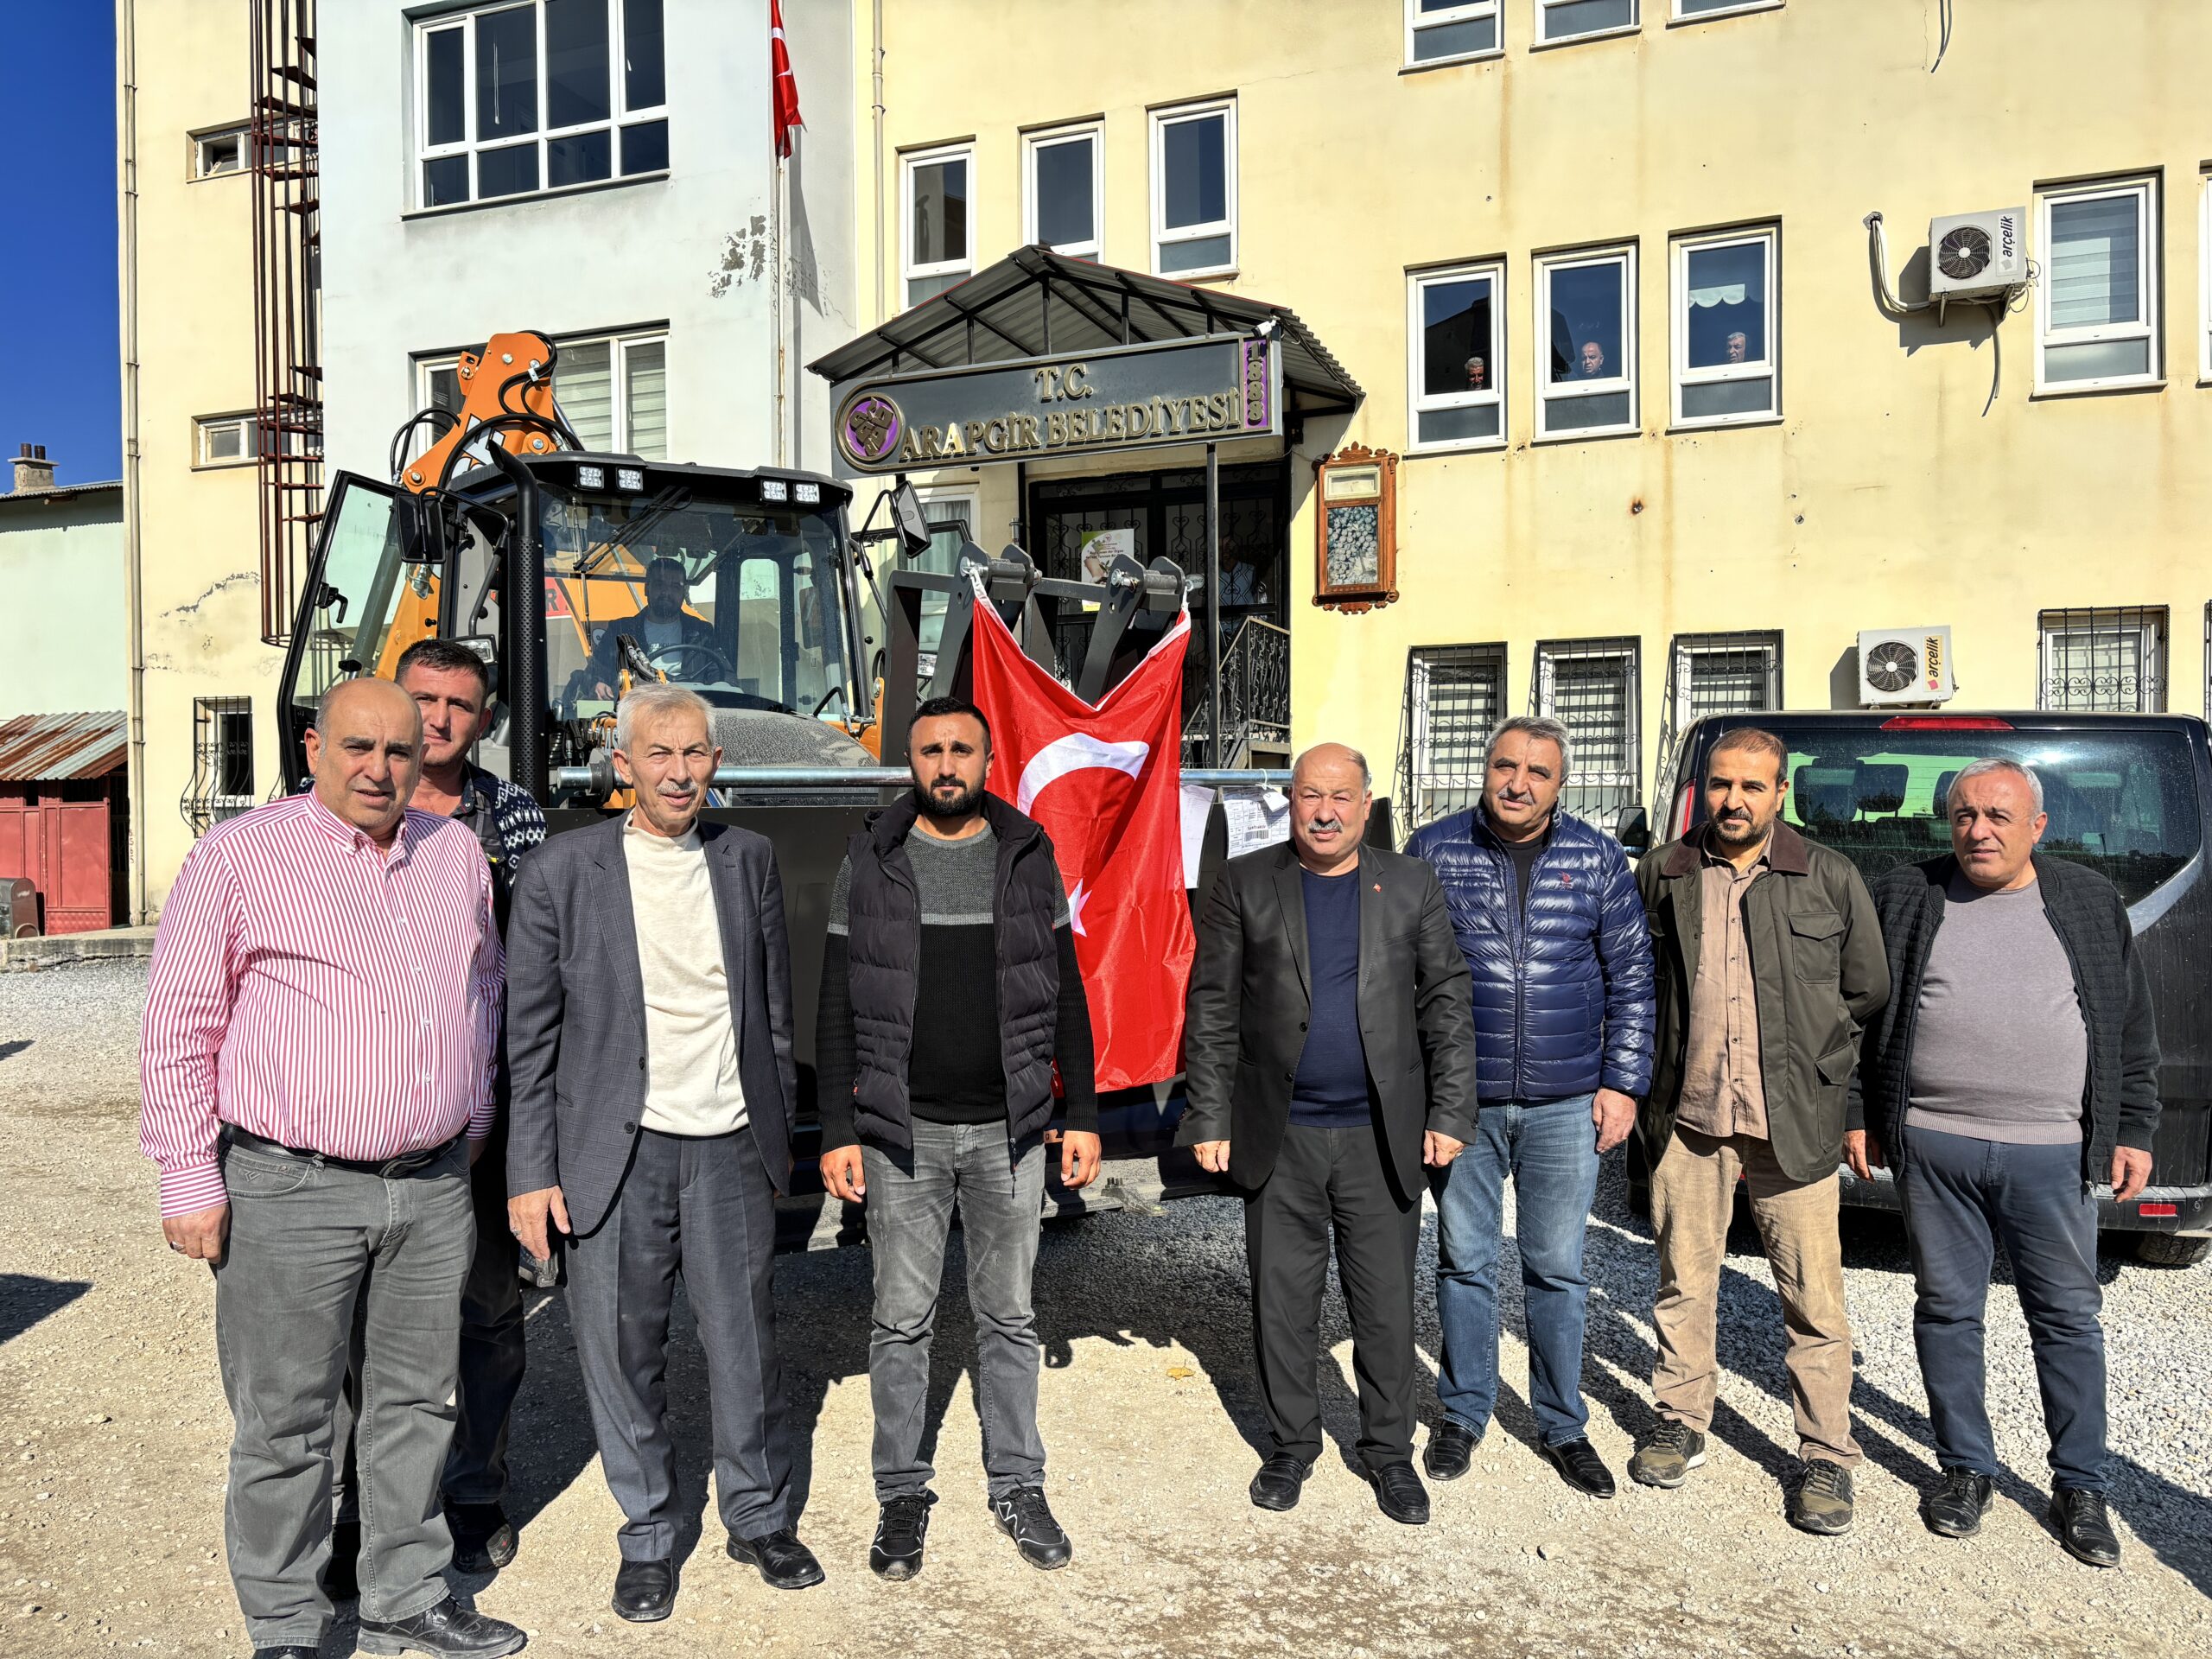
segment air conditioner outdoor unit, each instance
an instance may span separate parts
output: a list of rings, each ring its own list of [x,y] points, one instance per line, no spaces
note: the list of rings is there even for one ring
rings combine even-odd
[[[2024,207],[1939,218],[1931,220],[1928,237],[1929,296],[1938,302],[1996,299],[2028,281],[2027,211]]]
[[[1859,634],[1859,692],[1862,706],[1874,707],[1948,702],[1955,696],[1950,626],[1940,626],[1915,629],[1870,629]]]

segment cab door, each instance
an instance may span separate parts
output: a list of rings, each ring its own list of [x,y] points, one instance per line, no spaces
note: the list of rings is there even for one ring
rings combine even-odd
[[[308,775],[303,742],[322,693],[338,680],[384,671],[411,640],[398,637],[406,631],[427,635],[436,629],[438,570],[408,556],[420,539],[409,530],[419,518],[419,500],[397,486],[342,471],[331,486],[293,626],[280,684],[277,709],[286,789],[298,791]]]

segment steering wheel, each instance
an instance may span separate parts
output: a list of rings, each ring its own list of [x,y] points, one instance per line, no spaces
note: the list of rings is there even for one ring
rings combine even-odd
[[[647,662],[666,671],[671,678],[695,683],[722,683],[734,684],[735,677],[734,667],[716,645],[702,640],[687,640],[671,645],[653,645],[645,652]],[[700,658],[715,672],[697,675],[685,671],[688,659]]]

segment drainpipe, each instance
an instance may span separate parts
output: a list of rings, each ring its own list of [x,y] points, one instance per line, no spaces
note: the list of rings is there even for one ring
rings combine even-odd
[[[885,183],[885,136],[883,0],[874,0],[872,56],[874,162],[874,324],[879,327],[887,320],[886,286],[886,250],[884,231],[886,208]]]
[[[126,609],[126,683],[129,899],[131,923],[143,925],[149,918],[147,861],[143,618],[142,556],[136,133],[135,0],[116,0],[119,302],[124,497],[124,543]]]

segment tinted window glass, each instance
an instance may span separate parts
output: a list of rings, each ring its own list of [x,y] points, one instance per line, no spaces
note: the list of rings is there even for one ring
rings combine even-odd
[[[625,109],[631,111],[655,108],[665,103],[664,50],[661,0],[624,0]]]
[[[1495,390],[1498,381],[1492,348],[1492,278],[1483,276],[1428,283],[1421,289],[1423,336],[1423,377],[1421,393],[1429,397]]]
[[[1624,265],[1616,261],[1552,270],[1550,276],[1551,378],[1554,381],[1616,379],[1628,372],[1622,346]]]
[[[435,146],[463,142],[467,139],[464,85],[464,37],[458,28],[430,33],[426,39],[427,123],[429,142]]]
[[[478,140],[485,141],[535,132],[537,129],[537,81],[536,64],[536,19],[532,9],[525,8],[480,15],[476,21],[476,91]]]
[[[1218,222],[1227,218],[1225,174],[1225,116],[1217,114],[1166,124],[1162,130],[1166,200],[1163,224],[1168,228]]]
[[[547,113],[549,127],[555,129],[607,119],[610,112],[607,0],[547,0],[544,16],[547,62]]]
[[[1949,851],[1951,838],[1942,800],[1957,771],[1980,758],[2013,759],[2033,771],[2044,785],[2049,823],[2040,849],[2091,868],[2112,880],[2130,905],[2143,899],[2179,871],[2197,851],[2202,835],[2190,748],[2179,733],[2165,731],[1884,731],[1877,722],[1800,724],[1780,721],[1766,724],[1790,748],[1790,791],[1784,803],[1784,818],[1814,839],[1847,855],[1870,880],[1897,864],[1920,861]],[[1697,822],[1705,817],[1701,798],[1694,807]]]

